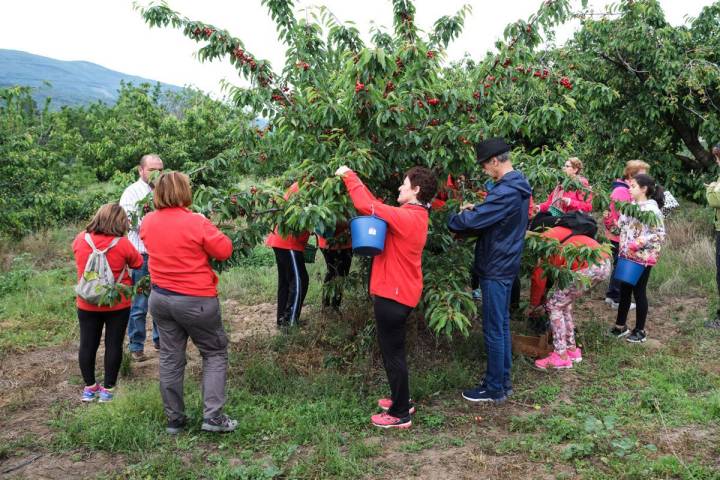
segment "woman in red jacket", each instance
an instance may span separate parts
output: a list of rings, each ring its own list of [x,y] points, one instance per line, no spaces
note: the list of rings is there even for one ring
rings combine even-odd
[[[377,403],[386,412],[372,416],[371,421],[376,426],[384,428],[409,428],[412,424],[411,415],[415,409],[410,405],[408,377],[405,350],[405,323],[411,311],[419,302],[422,292],[422,254],[427,238],[430,203],[437,192],[437,180],[435,174],[427,168],[413,167],[407,172],[399,189],[398,201],[399,207],[385,205],[376,199],[353,171],[344,165],[335,172],[343,179],[357,212],[365,215],[373,213],[388,223],[384,251],[373,259],[370,286],[370,292],[374,299],[374,311],[377,324],[378,339],[391,391],[391,399],[382,399]]]
[[[265,243],[273,249],[275,255],[278,275],[277,327],[281,329],[298,324],[303,304],[308,290],[309,280],[304,258],[304,251],[309,239],[310,232],[302,232],[297,235],[280,236],[277,226],[268,237]],[[286,201],[300,189],[296,181],[289,187],[284,196]]]
[[[563,172],[569,177],[579,182],[583,188],[582,190],[572,190],[564,191],[561,185],[556,186],[549,196],[548,199],[537,207],[540,212],[548,212],[552,205],[560,209],[565,213],[576,211],[582,211],[588,213],[592,211],[592,195],[590,192],[591,188],[587,179],[580,175],[583,166],[581,160],[576,157],[569,157],[563,167]]]
[[[227,432],[235,429],[238,423],[224,415],[226,373],[228,360],[227,347],[228,342],[222,322],[217,290],[218,277],[209,264],[210,259],[225,260],[232,255],[232,242],[203,215],[187,210],[193,200],[188,176],[177,171],[162,174],[154,187],[153,202],[156,210],[145,216],[140,229],[140,236],[148,252],[152,290],[149,300],[149,309],[161,333],[160,356],[160,389],[168,422],[166,432],[173,434],[180,433],[186,426],[183,386],[187,340],[189,336],[203,357],[202,391],[204,404],[202,430],[214,432]]]
[[[87,403],[97,399],[101,402],[111,402],[122,358],[123,341],[130,313],[131,299],[121,295],[119,302],[109,306],[101,306],[89,303],[77,296],[76,300],[77,312],[80,330],[79,365],[85,384],[81,400]],[[74,240],[72,246],[76,263],[78,280],[82,277],[90,254],[95,250],[106,251],[105,256],[116,281],[129,287],[133,284],[127,269],[142,267],[143,259],[126,237],[129,226],[129,221],[124,209],[117,204],[106,204],[100,208],[84,231],[80,232]],[[104,380],[102,387],[95,382],[95,361],[104,326],[105,331]]]
[[[575,261],[571,267],[579,276],[584,277],[585,281],[578,280],[564,289],[555,290],[545,303],[545,307],[548,313],[553,337],[554,350],[548,357],[536,360],[535,366],[541,370],[571,368],[573,363],[582,361],[582,353],[580,348],[576,347],[572,312],[573,308],[573,303],[591,287],[609,277],[612,263],[609,253],[603,253],[601,263],[592,265]],[[571,245],[578,247],[585,246],[597,251],[603,247],[592,238],[584,235],[574,235],[572,231],[565,227],[553,227],[542,233],[543,237],[558,240],[562,246]],[[544,296],[547,279],[540,263],[533,272],[531,286],[531,306],[540,307]],[[557,267],[563,267],[567,264],[563,255],[555,255],[545,261]]]

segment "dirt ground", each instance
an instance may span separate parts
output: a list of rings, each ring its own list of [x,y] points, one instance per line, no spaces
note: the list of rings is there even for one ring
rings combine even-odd
[[[18,445],[12,451],[0,456],[0,478],[21,478],[56,479],[89,477],[121,471],[128,461],[121,455],[112,455],[80,449],[59,455],[40,445],[48,445],[54,435],[47,422],[57,405],[78,403],[81,382],[77,359],[77,343],[14,354],[5,357],[0,365],[0,445]],[[477,478],[478,474],[491,478],[554,478],[558,472],[537,472],[537,465],[513,454],[495,456],[484,453],[479,445],[431,447],[416,453],[405,453],[392,448],[393,439],[388,437],[380,440],[391,452],[378,459],[378,463],[392,467],[392,478],[444,479],[449,478]],[[227,299],[223,304],[224,318],[228,326],[230,341],[234,343],[246,342],[276,334],[274,304],[246,306]],[[677,319],[695,310],[704,311],[708,300],[702,298],[690,298],[651,308],[652,323],[648,325],[649,340],[646,348],[659,348],[683,326]],[[500,439],[503,425],[510,416],[525,413],[530,406],[510,402],[501,408],[479,410],[481,427],[488,426],[488,440]],[[606,318],[608,326],[614,321],[615,312],[598,299],[593,299],[575,307],[579,325],[592,314]],[[147,361],[132,364],[132,378],[157,378],[158,364],[157,352],[151,346],[146,349]],[[697,433],[692,431],[673,431],[658,440],[672,446],[684,442]],[[200,372],[200,356],[192,344],[188,350],[188,369],[191,374]],[[102,345],[98,356],[99,368],[102,363]],[[628,323],[635,322],[632,313]],[[573,472],[568,469],[567,474],[571,477]]]

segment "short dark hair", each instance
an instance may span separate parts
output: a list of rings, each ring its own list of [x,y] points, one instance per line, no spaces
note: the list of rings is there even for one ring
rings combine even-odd
[[[405,175],[409,180],[412,187],[419,187],[420,189],[417,195],[418,200],[424,204],[429,204],[436,195],[438,187],[438,182],[436,174],[431,170],[427,168],[419,166],[416,166],[409,169],[405,174]]]

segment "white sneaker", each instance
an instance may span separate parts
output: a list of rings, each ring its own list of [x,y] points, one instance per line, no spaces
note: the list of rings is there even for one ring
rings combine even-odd
[[[612,309],[617,310],[619,307],[619,303],[611,300],[612,303],[610,304],[612,308]],[[636,308],[636,304],[631,302],[629,310],[635,310]]]
[[[609,305],[611,306],[616,303],[612,298],[606,297],[605,296],[604,302]]]

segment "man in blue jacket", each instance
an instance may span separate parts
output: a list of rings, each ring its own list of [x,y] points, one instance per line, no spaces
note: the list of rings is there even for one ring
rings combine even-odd
[[[482,204],[464,205],[460,213],[451,215],[448,221],[448,228],[455,233],[478,235],[475,250],[474,269],[480,280],[482,299],[483,330],[487,359],[486,374],[478,386],[463,392],[463,399],[474,402],[503,402],[512,392],[510,374],[512,361],[509,322],[509,304],[513,280],[519,272],[521,257],[528,220],[528,211],[531,188],[523,173],[514,170],[510,158],[510,146],[501,138],[491,138],[476,145],[476,156],[484,171],[496,182]]]

